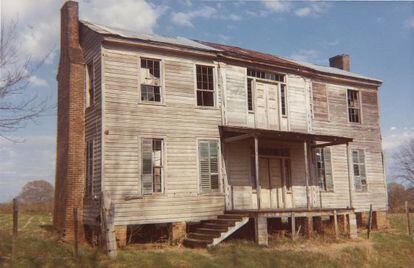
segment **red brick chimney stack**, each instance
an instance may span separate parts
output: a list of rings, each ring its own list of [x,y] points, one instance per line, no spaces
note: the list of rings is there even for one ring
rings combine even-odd
[[[333,67],[347,71],[350,71],[350,59],[349,55],[345,54],[340,54],[342,55],[339,55],[332,57],[329,59],[330,67]]]
[[[84,82],[85,78],[83,54],[79,42],[79,34],[78,3],[74,1],[66,1],[61,9],[61,36],[60,59],[57,78],[58,84],[58,89],[57,134],[57,145],[56,166],[55,189],[55,202],[53,222],[63,241],[73,241],[74,237],[73,218],[73,208],[78,208],[78,213],[80,237],[83,240],[83,199],[85,188],[85,124],[84,105],[85,101],[84,90]]]

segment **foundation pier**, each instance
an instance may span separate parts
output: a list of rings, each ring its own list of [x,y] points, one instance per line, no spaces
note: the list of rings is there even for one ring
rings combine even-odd
[[[268,246],[268,233],[267,218],[263,216],[257,215],[255,218],[255,231],[256,243],[259,245],[264,246]]]

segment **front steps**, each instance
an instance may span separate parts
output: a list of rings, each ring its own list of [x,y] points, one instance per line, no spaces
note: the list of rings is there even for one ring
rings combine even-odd
[[[226,214],[220,215],[215,220],[211,220],[201,221],[199,226],[196,227],[193,231],[189,232],[183,242],[184,246],[192,248],[209,248],[214,246],[218,244],[228,237],[233,233],[244,225],[249,221],[248,217],[244,215],[230,214]]]

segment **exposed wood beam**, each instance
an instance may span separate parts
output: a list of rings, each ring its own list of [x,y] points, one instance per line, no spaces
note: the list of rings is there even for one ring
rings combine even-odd
[[[253,137],[255,135],[250,133],[248,134],[244,134],[232,137],[226,138],[224,139],[224,143],[229,143],[237,141],[242,140]]]
[[[312,148],[321,148],[331,146],[343,144],[346,144],[346,140],[345,142],[343,141],[336,141],[332,142],[329,142],[323,143],[312,145]]]

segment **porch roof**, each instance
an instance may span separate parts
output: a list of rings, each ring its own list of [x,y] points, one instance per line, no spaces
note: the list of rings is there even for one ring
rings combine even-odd
[[[315,134],[299,132],[271,130],[265,129],[253,128],[234,126],[219,126],[221,136],[225,142],[228,141],[240,140],[244,138],[252,137],[256,137],[268,139],[273,139],[285,141],[298,142],[314,142],[318,143],[323,142],[322,144],[318,144],[315,146],[319,147],[320,145],[325,146],[335,145],[340,144],[345,144],[353,141],[353,138],[346,137],[344,136],[326,135]]]

